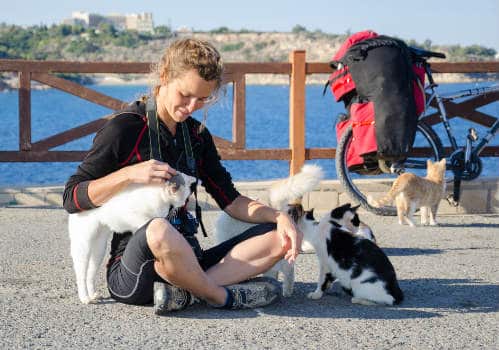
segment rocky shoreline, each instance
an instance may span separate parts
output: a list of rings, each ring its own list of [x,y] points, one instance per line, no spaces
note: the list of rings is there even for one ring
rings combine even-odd
[[[85,82],[80,85],[103,85],[112,86],[135,85],[141,85],[152,86],[152,80],[147,76],[133,76],[135,77],[111,75],[105,76],[100,75],[98,76],[91,76],[85,77]],[[436,83],[474,83],[499,80],[499,74],[469,74],[450,73],[446,74],[435,74],[434,76]],[[246,84],[251,85],[285,85],[289,84],[289,78],[287,75],[267,74],[248,74],[246,80]],[[19,85],[18,77],[15,75],[0,80],[0,92],[17,90]],[[328,74],[315,74],[307,77],[307,85],[324,85],[328,78]],[[31,83],[31,89],[36,90],[50,89],[52,87],[33,81]]]

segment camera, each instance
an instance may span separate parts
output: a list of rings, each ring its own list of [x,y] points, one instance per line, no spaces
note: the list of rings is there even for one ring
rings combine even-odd
[[[182,211],[173,216],[168,218],[170,223],[181,233],[185,236],[192,236],[196,234],[198,229],[199,224],[196,218],[189,212],[183,209]]]
[[[180,232],[191,246],[196,256],[200,261],[203,255],[203,251],[195,235],[197,233],[199,224],[197,220],[191,213],[186,210],[181,210],[175,214],[168,217],[169,222]]]

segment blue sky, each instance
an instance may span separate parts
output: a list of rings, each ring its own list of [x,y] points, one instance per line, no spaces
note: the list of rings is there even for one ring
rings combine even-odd
[[[344,33],[348,30],[353,32],[365,29],[372,29],[380,33],[397,36],[407,40],[414,39],[420,42],[429,39],[436,44],[455,44],[466,45],[477,44],[494,48],[499,52],[499,0],[418,0],[414,1],[400,0],[352,0],[348,1],[328,0],[248,0],[244,1],[230,0],[211,1],[189,0],[165,1],[161,0],[28,0],[12,1],[0,0],[0,22],[23,25],[46,24],[58,23],[64,18],[70,17],[72,11],[78,10],[103,14],[122,13],[152,12],[155,25],[167,24],[175,28],[186,26],[194,29],[205,30],[226,26],[232,29],[246,29],[264,31],[290,31],[297,23],[311,30],[319,29],[329,33]]]

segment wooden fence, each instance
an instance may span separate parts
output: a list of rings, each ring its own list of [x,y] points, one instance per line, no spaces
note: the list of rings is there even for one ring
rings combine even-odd
[[[335,158],[335,148],[305,148],[305,95],[306,77],[311,74],[330,73],[331,69],[327,63],[307,62],[305,51],[292,51],[289,57],[289,62],[275,63],[226,63],[225,83],[232,82],[233,94],[232,140],[223,139],[215,136],[215,142],[223,159],[232,160],[286,160],[290,162],[290,174],[296,173],[307,159]],[[150,70],[151,63],[39,61],[15,60],[0,59],[0,72],[18,72],[19,80],[19,150],[0,150],[0,162],[62,162],[82,160],[88,150],[74,151],[56,151],[51,149],[96,132],[111,116],[106,116],[34,142],[32,138],[31,117],[31,81],[36,81],[113,110],[119,109],[127,101],[122,101],[68,80],[58,77],[53,73],[69,73],[88,74],[97,73],[120,74],[147,74]],[[289,103],[289,148],[279,149],[246,149],[246,77],[250,74],[276,74],[289,75],[290,94]],[[499,92],[457,103],[447,102],[448,118],[459,116],[485,126],[490,127],[497,118],[478,111],[478,108],[495,101],[499,100]],[[499,62],[462,62],[458,63],[432,63],[432,70],[437,73],[499,73]],[[499,146],[486,147],[482,155],[499,157]],[[434,114],[424,117],[431,125],[439,122],[438,116]],[[56,116],[51,120],[58,120]]]

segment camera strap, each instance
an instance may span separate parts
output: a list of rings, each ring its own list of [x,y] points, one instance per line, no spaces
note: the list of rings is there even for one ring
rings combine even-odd
[[[147,99],[146,106],[146,112],[150,144],[150,159],[154,159],[164,161],[161,151],[160,144],[159,121],[157,117],[155,99],[152,97]],[[182,130],[187,166],[190,172],[195,175],[196,181],[193,191],[195,199],[195,209],[196,219],[199,223],[204,236],[207,237],[206,230],[202,221],[201,208],[198,203],[197,192],[198,176],[196,166],[195,157],[194,159],[189,133],[185,122],[180,123]]]
[[[159,122],[156,113],[156,104],[154,98],[148,98],[146,104],[146,112],[148,128],[150,145],[150,159],[153,159],[163,161],[160,145],[159,126]]]
[[[196,162],[193,154],[191,142],[189,132],[185,121],[180,123],[182,128],[183,137],[185,150],[186,154],[186,162],[188,167],[192,174],[194,174],[196,179],[195,185],[193,191],[195,199],[195,208],[196,218],[199,223],[204,237],[208,237],[207,236],[206,230],[202,221],[202,217],[201,208],[199,205],[197,195],[198,174],[197,171]]]

